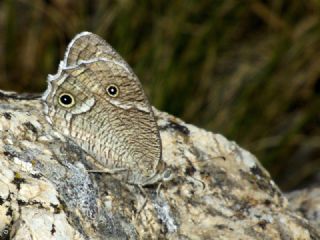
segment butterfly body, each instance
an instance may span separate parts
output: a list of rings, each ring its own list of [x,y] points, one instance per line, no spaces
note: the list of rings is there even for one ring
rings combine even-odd
[[[48,89],[43,95],[45,113],[49,122],[55,130],[69,138],[95,159],[97,166],[111,170],[122,169],[127,180],[132,183],[143,185],[157,181],[157,168],[161,159],[161,140],[152,109],[137,77],[126,63],[107,43],[95,34],[85,32],[76,36],[69,45],[64,59],[60,64],[58,74],[48,76]]]

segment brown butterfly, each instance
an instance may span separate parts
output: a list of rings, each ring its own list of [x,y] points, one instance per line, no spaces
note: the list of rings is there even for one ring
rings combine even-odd
[[[83,32],[75,36],[68,47],[64,59],[60,64],[57,74],[48,76],[48,88],[43,95],[45,113],[48,121],[54,129],[72,140],[94,158],[101,171],[115,173],[123,171],[127,182],[143,186],[154,183],[163,178],[163,173],[159,173],[157,169],[161,160],[162,149],[160,136],[153,112],[139,80],[128,65],[112,47],[97,35],[87,32]]]

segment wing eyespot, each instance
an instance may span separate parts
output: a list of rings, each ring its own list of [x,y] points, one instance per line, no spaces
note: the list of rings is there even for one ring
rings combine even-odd
[[[70,107],[74,106],[75,102],[73,95],[69,93],[63,93],[59,95],[58,101],[61,106],[66,108],[70,108]]]
[[[112,84],[108,86],[106,90],[108,95],[111,97],[117,97],[119,94],[119,89],[116,85]]]

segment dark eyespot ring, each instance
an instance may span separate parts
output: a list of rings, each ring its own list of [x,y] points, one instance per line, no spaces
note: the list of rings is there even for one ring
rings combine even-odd
[[[113,84],[111,85],[109,85],[106,90],[107,90],[108,95],[112,97],[114,97],[118,96],[119,92],[119,90],[117,86]]]
[[[75,103],[74,97],[71,94],[67,93],[64,93],[60,94],[60,95],[58,99],[59,104],[64,107],[68,108],[72,107]]]

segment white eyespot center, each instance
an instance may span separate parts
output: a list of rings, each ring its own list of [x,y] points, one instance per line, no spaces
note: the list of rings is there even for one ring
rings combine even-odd
[[[106,89],[106,91],[110,97],[117,97],[119,94],[119,89],[116,85],[113,84],[109,85]]]
[[[74,106],[75,102],[73,95],[69,93],[61,93],[59,96],[58,101],[60,105],[66,108],[70,108],[70,107]]]

